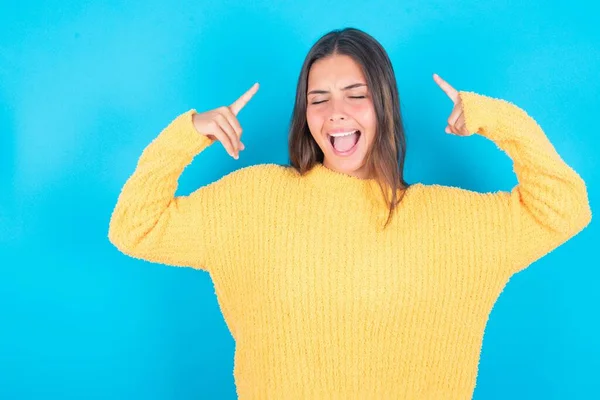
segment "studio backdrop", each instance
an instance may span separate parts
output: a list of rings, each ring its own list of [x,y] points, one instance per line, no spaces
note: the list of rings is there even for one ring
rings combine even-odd
[[[3,2],[0,8],[0,359],[0,399],[234,399],[236,395],[232,372],[235,343],[222,317],[209,273],[188,268],[175,268],[134,259],[121,254],[107,239],[109,220],[121,188],[133,171],[141,152],[173,118],[192,108],[203,111],[229,104],[255,82],[261,83],[259,92],[239,115],[246,148],[236,161],[220,146],[211,146],[184,171],[176,194],[187,194],[239,168],[262,163],[288,164],[287,137],[297,80],[304,57],[317,38],[335,28],[356,27],[374,36],[387,50],[396,73],[407,140],[405,177],[410,183],[443,184],[483,192],[510,190],[517,182],[510,159],[490,141],[478,135],[462,138],[443,132],[452,104],[431,78],[435,72],[457,88],[511,101],[528,112],[540,125],[561,156],[587,182],[592,212],[600,209],[599,189],[600,31],[597,24],[598,4],[582,1],[336,1],[306,0],[301,2],[233,1],[64,2],[52,1]],[[496,302],[486,328],[474,399],[600,399],[597,381],[600,365],[598,222],[593,222],[580,234],[512,278]]]

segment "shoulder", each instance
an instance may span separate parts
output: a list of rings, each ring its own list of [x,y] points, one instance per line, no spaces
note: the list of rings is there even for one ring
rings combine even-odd
[[[265,163],[261,164],[257,164],[244,167],[230,173],[233,174],[245,177],[256,177],[258,178],[267,176],[270,177],[282,177],[293,176],[295,170],[288,166],[271,163]]]
[[[413,197],[418,197],[422,200],[437,207],[442,206],[457,207],[479,203],[483,203],[496,201],[500,197],[510,194],[503,192],[483,192],[452,186],[437,184],[429,184],[417,183],[411,185],[411,189]]]
[[[415,208],[419,210],[419,215],[424,217],[424,221],[428,221],[438,226],[446,226],[450,229],[459,229],[472,234],[497,228],[503,225],[503,221],[510,212],[511,205],[509,192],[500,191],[496,192],[481,192],[459,187],[436,184],[427,185],[421,184],[413,193],[411,204],[415,204]]]
[[[268,184],[270,187],[273,183],[282,182],[292,179],[297,175],[294,169],[288,166],[271,163],[264,163],[262,164],[257,164],[244,167],[231,172],[222,177],[219,181],[220,182],[228,184],[235,184],[241,186],[259,186],[262,184]]]

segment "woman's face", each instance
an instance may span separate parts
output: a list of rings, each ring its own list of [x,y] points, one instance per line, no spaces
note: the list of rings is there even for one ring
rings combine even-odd
[[[344,55],[332,55],[317,61],[312,65],[308,75],[307,107],[306,118],[312,136],[324,153],[324,166],[333,170],[355,176],[362,179],[371,177],[364,163],[367,150],[371,147],[376,131],[376,117],[370,90],[366,85],[366,80],[361,68],[351,57]]]

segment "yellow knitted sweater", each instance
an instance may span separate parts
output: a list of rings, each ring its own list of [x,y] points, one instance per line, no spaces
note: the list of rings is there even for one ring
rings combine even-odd
[[[460,92],[468,130],[491,139],[512,158],[519,183],[511,192],[482,193],[438,185],[412,184],[407,190],[389,226],[382,230],[388,211],[376,183],[336,172],[318,164],[302,177],[291,167],[265,163],[240,169],[186,196],[175,196],[179,176],[196,155],[214,142],[194,129],[191,110],[177,117],[144,150],[135,170],[122,189],[109,226],[109,240],[126,255],[154,262],[209,271],[225,321],[235,341],[234,378],[239,399],[469,399],[474,391],[484,330],[492,307],[512,274],[516,273],[581,231],[592,220],[585,183],[559,156],[537,123],[523,110],[506,101],[468,92]]]

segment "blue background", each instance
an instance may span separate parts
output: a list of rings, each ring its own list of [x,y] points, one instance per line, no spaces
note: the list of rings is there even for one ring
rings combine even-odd
[[[192,107],[202,111],[231,103],[257,80],[262,87],[240,115],[246,147],[236,162],[219,145],[211,146],[181,176],[178,194],[186,194],[238,168],[259,163],[287,163],[287,129],[293,103],[296,80],[305,54],[318,38],[331,29],[353,26],[372,34],[388,50],[397,75],[408,140],[406,176],[410,182],[438,183],[482,191],[509,190],[516,182],[510,159],[482,136],[460,138],[443,133],[452,103],[431,79],[434,71],[455,87],[511,101],[526,110],[541,125],[561,155],[587,182],[593,212],[600,207],[599,149],[600,37],[597,3],[550,1],[336,1],[310,0],[284,5],[272,1],[100,2],[52,1],[2,2],[0,24],[0,399],[153,399],[234,398],[233,365],[234,343],[221,316],[209,274],[187,268],[173,268],[127,258],[107,241],[108,222],[122,185],[132,172],[143,148],[176,116]],[[524,271],[514,276],[494,307],[485,334],[475,399],[587,399],[599,394],[597,379],[600,368],[598,265],[596,252],[600,236],[596,220],[585,231]]]

